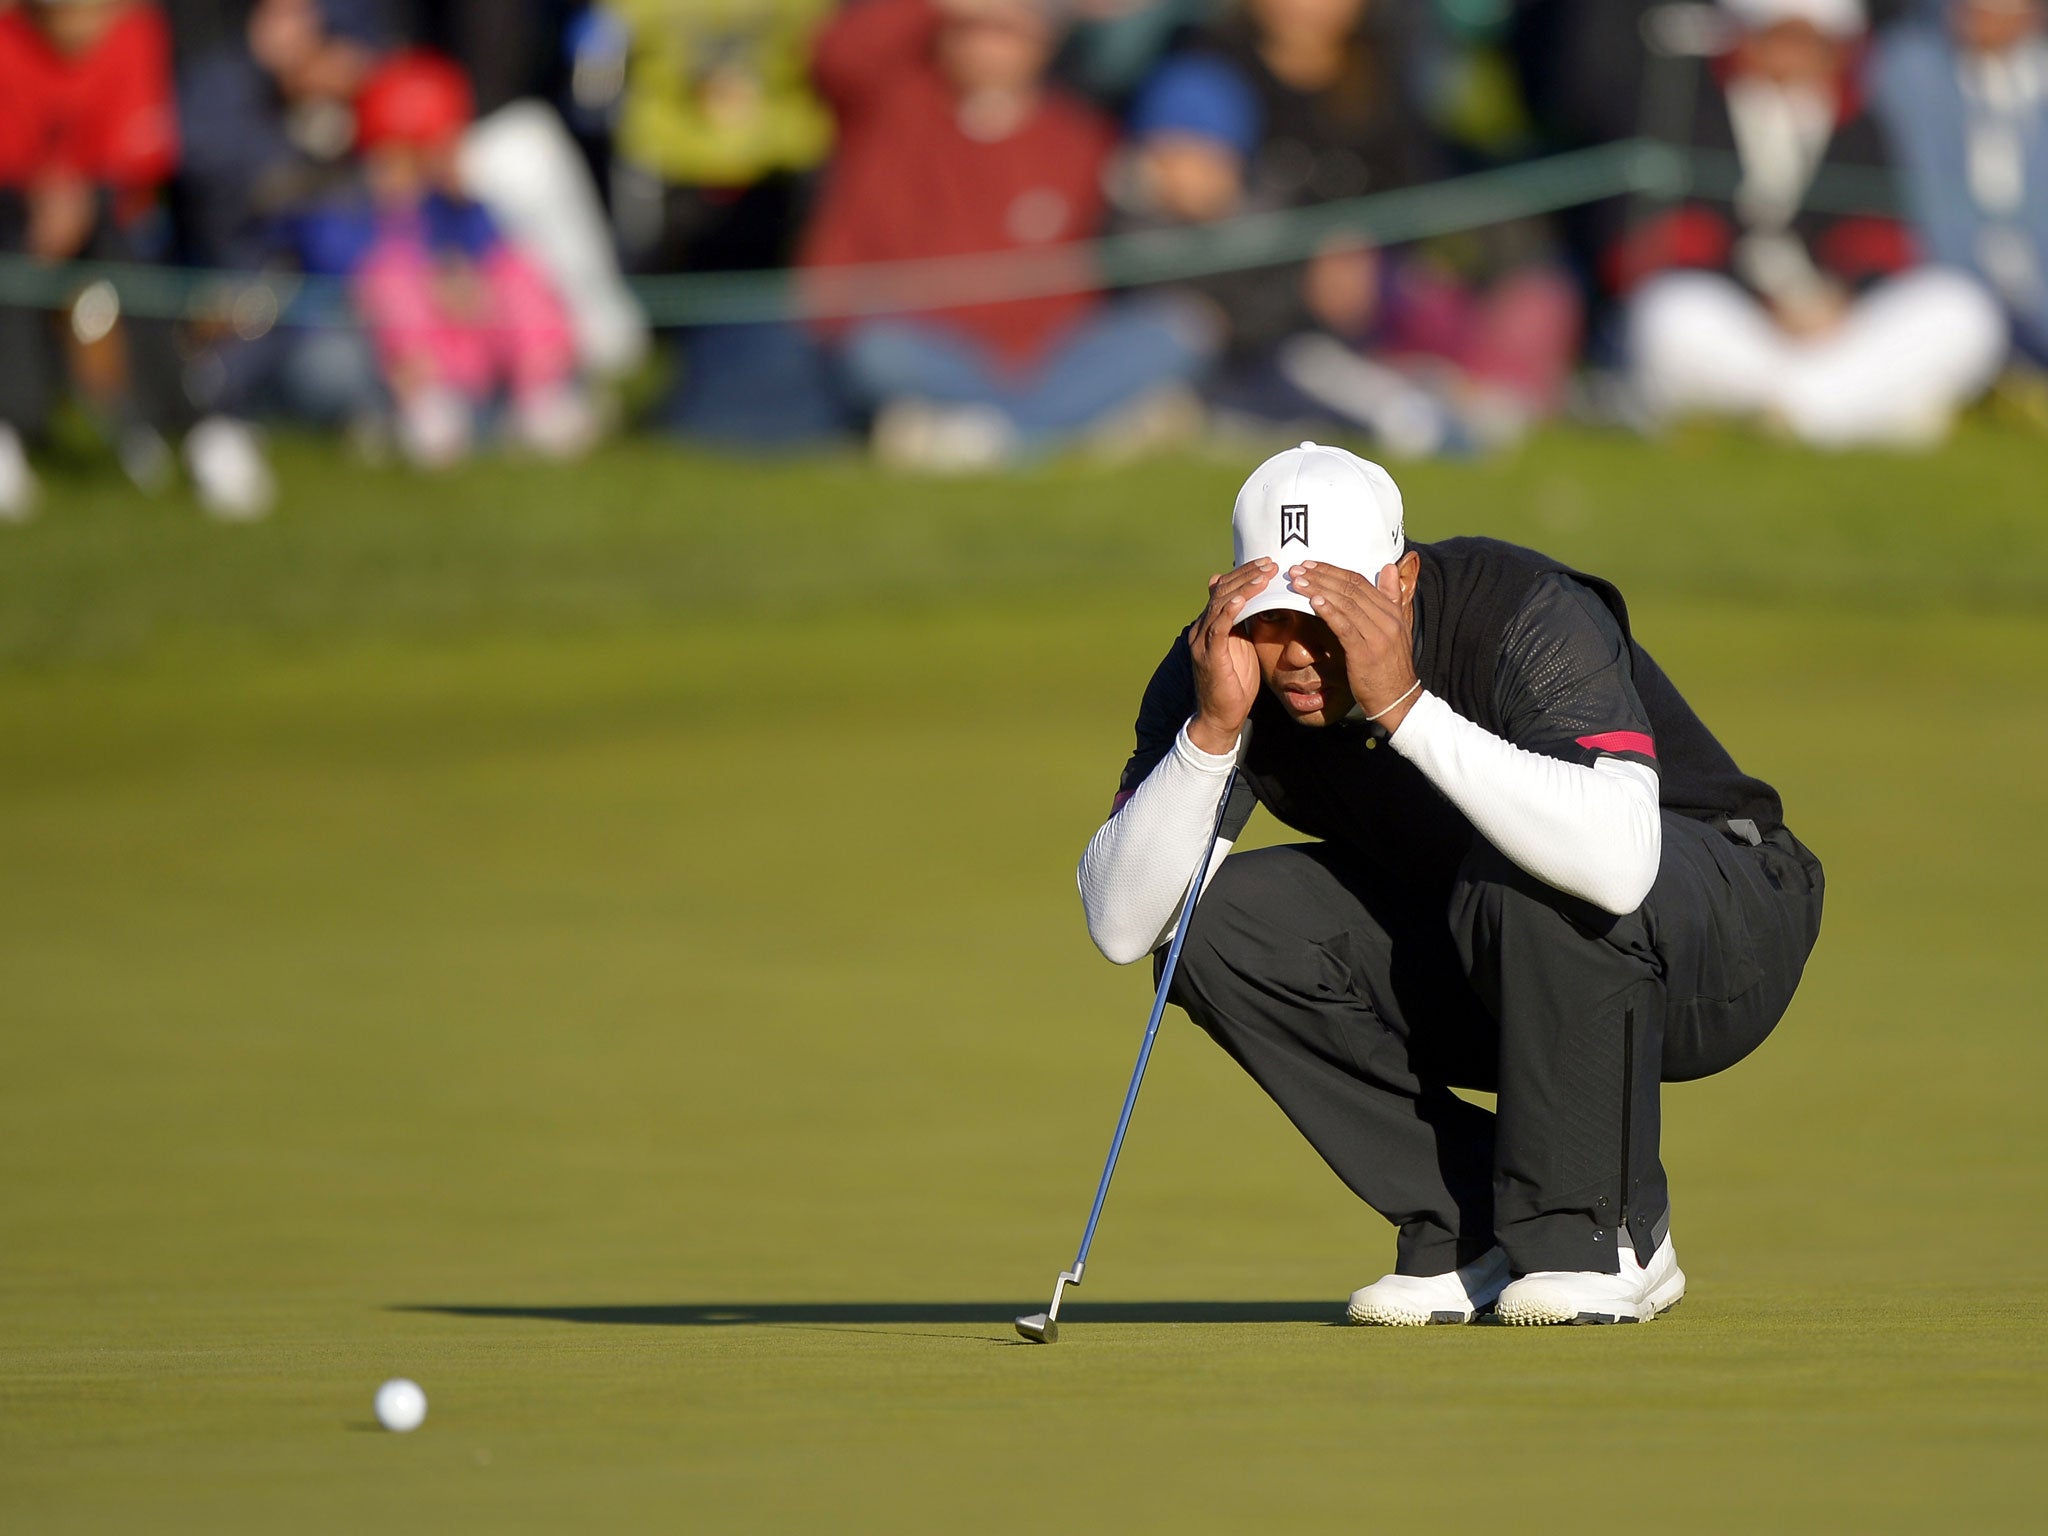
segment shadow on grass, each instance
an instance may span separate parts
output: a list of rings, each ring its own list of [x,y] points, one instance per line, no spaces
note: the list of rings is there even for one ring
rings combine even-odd
[[[1036,1301],[984,1302],[860,1302],[567,1305],[399,1305],[389,1310],[486,1319],[520,1319],[609,1325],[700,1327],[847,1324],[1009,1324],[1019,1315],[1044,1310],[1043,1298]],[[1334,1323],[1342,1320],[1342,1306],[1328,1301],[1165,1301],[1087,1302],[1075,1300],[1062,1306],[1061,1321],[1145,1324],[1202,1323]]]

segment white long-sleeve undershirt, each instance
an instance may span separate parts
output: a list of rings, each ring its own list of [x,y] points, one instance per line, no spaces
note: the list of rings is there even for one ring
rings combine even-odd
[[[1169,751],[1091,839],[1076,875],[1092,940],[1113,963],[1127,964],[1142,958],[1167,940],[1203,848],[1211,843],[1224,789],[1244,740],[1229,754],[1215,756],[1193,745],[1183,725]],[[1205,883],[1228,852],[1230,843],[1217,841],[1204,874]]]
[[[1589,767],[1526,751],[1457,714],[1445,701],[1425,691],[1389,740],[1494,846],[1521,868],[1549,885],[1618,915],[1633,911],[1648,894],[1662,857],[1658,775],[1647,764],[1605,756]],[[1204,842],[1212,834],[1224,786],[1238,754],[1212,755],[1192,745],[1183,726],[1171,750],[1092,838],[1076,874],[1091,937],[1104,955],[1119,965],[1142,959],[1167,938]],[[1211,877],[1230,845],[1218,842],[1207,867]]]
[[[1604,755],[1589,767],[1521,749],[1457,713],[1443,700],[1425,691],[1389,739],[1395,750],[1415,765],[1503,855],[1543,882],[1619,916],[1634,911],[1647,896],[1660,865],[1662,827],[1657,773],[1644,763]]]

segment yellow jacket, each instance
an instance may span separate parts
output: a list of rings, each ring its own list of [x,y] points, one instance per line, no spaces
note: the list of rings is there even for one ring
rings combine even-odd
[[[823,161],[831,142],[831,116],[810,85],[810,43],[820,20],[833,9],[834,0],[604,0],[604,7],[627,25],[632,37],[617,145],[624,159],[672,184],[742,187],[773,173],[805,171]]]

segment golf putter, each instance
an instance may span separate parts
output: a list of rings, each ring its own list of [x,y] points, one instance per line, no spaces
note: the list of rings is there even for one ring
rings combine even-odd
[[[1065,1289],[1080,1283],[1167,1001],[1178,960],[1228,813],[1237,778],[1234,767],[1225,783],[1212,838],[1193,873],[1163,967],[1141,1045],[1076,1258],[1071,1269],[1059,1273],[1047,1311],[1015,1318],[1015,1329],[1025,1340],[1046,1345],[1059,1339],[1057,1318]]]

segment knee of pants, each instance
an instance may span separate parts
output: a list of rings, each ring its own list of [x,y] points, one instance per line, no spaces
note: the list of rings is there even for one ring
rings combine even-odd
[[[1647,281],[1629,301],[1625,312],[1628,350],[1636,365],[1654,370],[1668,365],[1673,356],[1725,343],[1730,326],[1745,327],[1760,311],[1740,286],[1717,273],[1685,270],[1667,273]]]
[[[1650,280],[1629,302],[1626,324],[1626,349],[1633,379],[1652,409],[1660,413],[1695,411],[1746,413],[1768,404],[1785,352],[1761,307],[1733,281],[1716,273],[1679,270]]]
[[[864,324],[847,333],[839,352],[840,365],[850,388],[864,400],[877,403],[901,396],[947,400],[979,393],[984,383],[985,360],[971,341],[952,335],[937,327],[911,322],[877,321]]]
[[[864,395],[885,396],[895,391],[905,376],[915,371],[918,361],[914,339],[892,325],[881,323],[860,326],[848,331],[839,348],[838,357],[841,368],[854,389]]]
[[[1991,291],[1972,275],[1952,268],[1928,266],[1900,279],[1924,312],[1927,335],[1952,373],[1957,388],[1973,393],[1988,386],[2003,365],[2011,345],[2011,329],[2004,311]]]
[[[1178,377],[1195,373],[1220,353],[1227,338],[1227,321],[1211,304],[1186,294],[1169,292],[1122,301],[1113,312],[1115,320],[1142,341],[1134,349],[1159,359],[1162,372]]]
[[[1203,892],[1182,951],[1172,997],[1177,1002],[1206,990],[1206,984],[1224,975],[1243,974],[1255,965],[1271,961],[1270,942],[1263,943],[1255,956],[1245,920],[1273,913],[1289,901],[1299,901],[1301,872],[1290,848],[1271,848],[1232,855],[1225,859]]]

